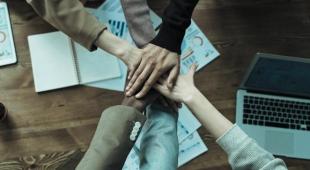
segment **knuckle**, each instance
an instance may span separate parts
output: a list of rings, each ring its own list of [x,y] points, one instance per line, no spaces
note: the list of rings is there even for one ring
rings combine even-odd
[[[149,63],[156,63],[156,59],[153,57],[149,59]]]
[[[137,77],[137,75],[135,73],[132,77],[131,81],[129,82],[132,83]]]
[[[152,86],[151,82],[146,82],[144,85],[144,87],[148,89],[149,88]]]
[[[138,69],[137,69],[135,73],[135,77],[139,77],[137,76],[140,75],[142,71],[140,68]]]
[[[136,62],[131,65],[135,68],[139,66],[140,65]]]
[[[150,61],[147,63],[151,66],[155,66],[156,64],[156,62],[154,61]]]
[[[138,84],[143,83],[144,79],[143,77],[139,77],[137,80],[137,83],[140,83]]]
[[[154,69],[157,71],[155,72],[161,73],[165,72],[163,71],[165,70],[161,67],[159,68]]]

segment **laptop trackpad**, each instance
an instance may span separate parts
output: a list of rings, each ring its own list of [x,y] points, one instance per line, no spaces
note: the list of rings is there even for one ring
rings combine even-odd
[[[277,154],[282,154],[280,155],[287,154],[293,154],[294,152],[294,134],[285,132],[273,131],[268,130],[266,131],[265,140],[265,148],[272,153]]]

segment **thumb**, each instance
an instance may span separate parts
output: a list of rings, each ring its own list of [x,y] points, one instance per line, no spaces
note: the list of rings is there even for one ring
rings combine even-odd
[[[192,64],[188,73],[189,76],[194,77],[195,71],[197,70],[198,66],[197,64]]]
[[[168,86],[171,90],[172,89],[176,82],[179,74],[179,66],[178,68],[177,66],[173,68],[169,74],[168,79]]]
[[[153,88],[163,95],[166,96],[169,94],[169,90],[166,85],[162,85],[157,83],[153,85]]]

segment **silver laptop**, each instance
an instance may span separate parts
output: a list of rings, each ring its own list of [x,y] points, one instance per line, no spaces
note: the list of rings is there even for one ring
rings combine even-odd
[[[297,158],[310,159],[310,59],[282,56],[270,54],[257,53],[254,60],[249,69],[237,93],[236,122],[249,136],[253,138],[264,148],[274,154]]]

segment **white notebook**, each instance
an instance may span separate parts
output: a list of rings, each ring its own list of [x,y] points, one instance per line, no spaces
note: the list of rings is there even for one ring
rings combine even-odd
[[[48,33],[29,36],[28,41],[29,45],[34,78],[35,90],[36,92],[40,92],[62,88],[82,84],[105,80],[115,78],[121,76],[119,65],[117,60],[114,56],[110,55],[104,51],[99,49],[93,52],[89,52],[88,50],[76,43],[73,43],[70,38],[61,32],[51,32],[53,33]]]

